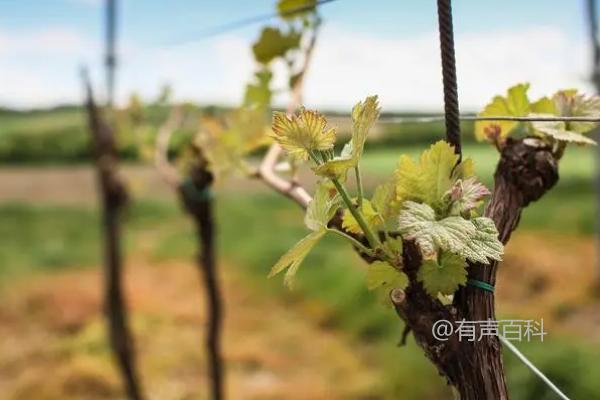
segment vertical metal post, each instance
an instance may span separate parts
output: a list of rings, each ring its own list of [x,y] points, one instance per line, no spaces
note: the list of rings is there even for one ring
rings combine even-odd
[[[112,108],[114,103],[115,83],[116,57],[116,35],[117,13],[117,0],[106,0],[106,52],[105,57],[106,79],[106,100],[108,109]]]
[[[121,243],[121,218],[123,210],[127,202],[127,190],[125,185],[116,173],[118,163],[114,132],[102,116],[95,102],[91,84],[87,72],[83,69],[82,76],[86,93],[86,108],[90,133],[92,137],[93,154],[97,172],[98,188],[100,196],[102,209],[104,244],[104,271],[105,285],[104,292],[105,312],[108,324],[109,342],[113,351],[118,368],[124,383],[128,400],[143,400],[144,398],[138,379],[135,357],[135,350],[134,339],[130,329],[125,298],[123,291],[123,265]]]
[[[598,70],[600,66],[600,45],[598,42],[598,28],[596,0],[587,0],[587,9],[589,30],[590,38],[590,42],[592,46],[592,79],[598,91],[600,92],[600,82],[599,78]]]

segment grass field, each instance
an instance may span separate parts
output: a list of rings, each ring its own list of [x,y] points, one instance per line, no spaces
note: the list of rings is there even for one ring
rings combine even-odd
[[[364,355],[380,372],[379,379],[368,389],[391,398],[402,395],[409,399],[433,399],[448,395],[443,383],[412,341],[406,348],[397,349],[393,346],[399,338],[401,325],[391,311],[364,289],[364,265],[347,246],[336,238],[327,239],[317,247],[299,273],[297,289],[292,293],[283,288],[280,279],[265,280],[271,264],[306,231],[301,224],[301,211],[294,205],[271,194],[253,194],[247,202],[239,202],[235,196],[225,195],[218,197],[219,215],[219,240],[223,262],[230,265],[228,275],[234,275],[266,296],[267,301],[297,310],[298,316],[325,331],[348,334],[356,350]],[[98,215],[89,207],[12,205],[0,206],[1,234],[0,257],[9,268],[2,268],[2,280],[6,288],[30,276],[61,276],[66,269],[73,271],[98,265]],[[175,204],[149,200],[132,204],[126,216],[126,249],[130,257],[141,258],[149,265],[160,265],[172,260],[191,261],[195,253],[193,230],[188,220],[183,217]],[[596,368],[596,354],[579,338],[586,335],[576,329],[562,328],[558,319],[546,329],[555,333],[543,344],[522,344],[525,351],[540,363],[540,367],[551,373],[574,398],[588,398],[599,389],[589,376]],[[572,314],[587,301],[562,301],[562,282],[558,282],[556,291],[548,294],[555,298],[552,307],[546,307],[542,296],[538,302],[524,286],[525,296],[513,298],[511,293],[521,289],[507,288],[506,303],[517,304],[511,308],[502,308],[503,298],[499,299],[499,308],[511,315],[521,315],[519,303],[529,298],[528,312],[552,322],[553,315],[566,307]],[[507,356],[511,387],[517,398],[532,399],[544,398],[545,390],[512,356]],[[546,258],[558,260],[548,269],[575,268],[590,271],[593,266],[585,249],[579,258],[568,258],[569,265],[562,265],[558,249],[538,248],[538,252],[549,253]],[[577,285],[589,285],[589,278],[579,277]],[[536,280],[522,275],[523,285]],[[584,247],[589,250],[594,243],[589,237]],[[505,268],[518,269],[518,261]],[[572,367],[586,373],[572,373]],[[562,240],[560,234],[554,242]]]
[[[48,110],[20,111],[0,110],[0,164],[69,164],[85,162],[90,157],[89,144],[89,135],[86,129],[85,115],[79,106],[67,106]],[[382,124],[374,128],[373,136],[376,140],[373,145],[379,147],[385,147],[401,145],[413,145],[426,142],[432,142],[442,137],[444,130],[443,122],[430,123]],[[142,158],[136,143],[141,144],[149,131],[153,132],[167,119],[169,108],[158,105],[151,105],[144,108],[137,131],[128,123],[121,123],[117,132],[120,157],[124,160],[138,161]],[[191,117],[192,127],[182,128],[174,137],[170,147],[175,153],[196,131],[195,119]],[[349,135],[349,116],[331,116],[332,125],[337,127],[342,135]],[[473,142],[472,133],[473,124],[466,121],[463,125],[465,142]],[[216,107],[208,107],[203,109],[209,113],[220,113],[223,109]],[[128,121],[125,113],[117,113],[117,121]],[[421,116],[417,113],[410,114],[394,114],[398,116]],[[194,111],[202,107],[192,107]]]

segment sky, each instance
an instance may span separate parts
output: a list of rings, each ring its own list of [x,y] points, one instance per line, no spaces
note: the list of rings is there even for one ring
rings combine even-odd
[[[345,111],[368,94],[379,94],[384,111],[441,111],[443,107],[437,17],[434,0],[338,0],[320,7],[324,23],[306,82],[304,101],[307,106]],[[239,105],[245,85],[255,69],[250,47],[259,34],[262,24],[256,24],[215,36],[204,37],[206,30],[241,19],[274,11],[275,0],[119,0],[118,101],[123,104],[133,91],[145,98],[155,97],[165,82],[173,87],[175,99],[225,105]],[[494,95],[519,82],[530,82],[532,97],[550,94],[558,89],[574,87],[589,91],[590,48],[583,0],[454,0],[455,37],[460,103],[464,111],[478,111]],[[103,88],[103,0],[0,0],[0,106],[26,109],[81,102],[82,93],[78,72],[81,65],[89,66],[98,89]],[[283,86],[285,76],[278,74],[275,84]],[[275,98],[278,105],[286,102],[285,94]]]

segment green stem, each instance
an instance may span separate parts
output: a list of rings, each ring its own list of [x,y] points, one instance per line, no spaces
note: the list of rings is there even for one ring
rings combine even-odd
[[[338,179],[332,179],[332,181],[337,190],[340,194],[344,202],[364,233],[366,238],[370,245],[374,249],[381,248],[381,243],[378,237],[375,235],[366,222],[362,214],[356,207],[353,203],[346,190],[344,186],[340,183]]]
[[[308,152],[309,156],[317,166],[321,165],[322,161],[321,163],[315,154],[314,151],[310,151],[310,149]]]
[[[373,233],[369,226],[366,222],[360,210],[356,208],[342,183],[340,183],[338,179],[331,179],[331,180],[349,210],[361,228],[370,246],[374,249],[382,248],[382,244],[377,235]],[[308,151],[310,157],[318,167],[323,161],[320,162],[314,151]],[[360,244],[366,249],[364,245]],[[361,194],[362,192],[362,186],[361,188]],[[357,240],[356,243],[360,243]],[[360,170],[359,172],[358,177],[360,174]]]
[[[373,256],[373,252],[372,250],[368,248],[356,239],[353,237],[339,230],[335,229],[327,228],[327,231],[330,232],[334,233],[352,242],[354,246],[358,248],[364,253],[370,256]]]
[[[361,173],[359,164],[357,163],[358,164],[354,167],[356,180],[358,196],[357,197],[357,205],[359,210],[362,210],[363,200],[363,189]]]

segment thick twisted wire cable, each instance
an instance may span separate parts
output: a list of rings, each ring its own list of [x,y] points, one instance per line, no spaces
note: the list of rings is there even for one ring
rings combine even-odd
[[[444,99],[445,118],[446,132],[446,138],[449,143],[454,146],[455,153],[462,157],[458,95],[453,28],[451,0],[437,0],[439,32],[441,53]]]

